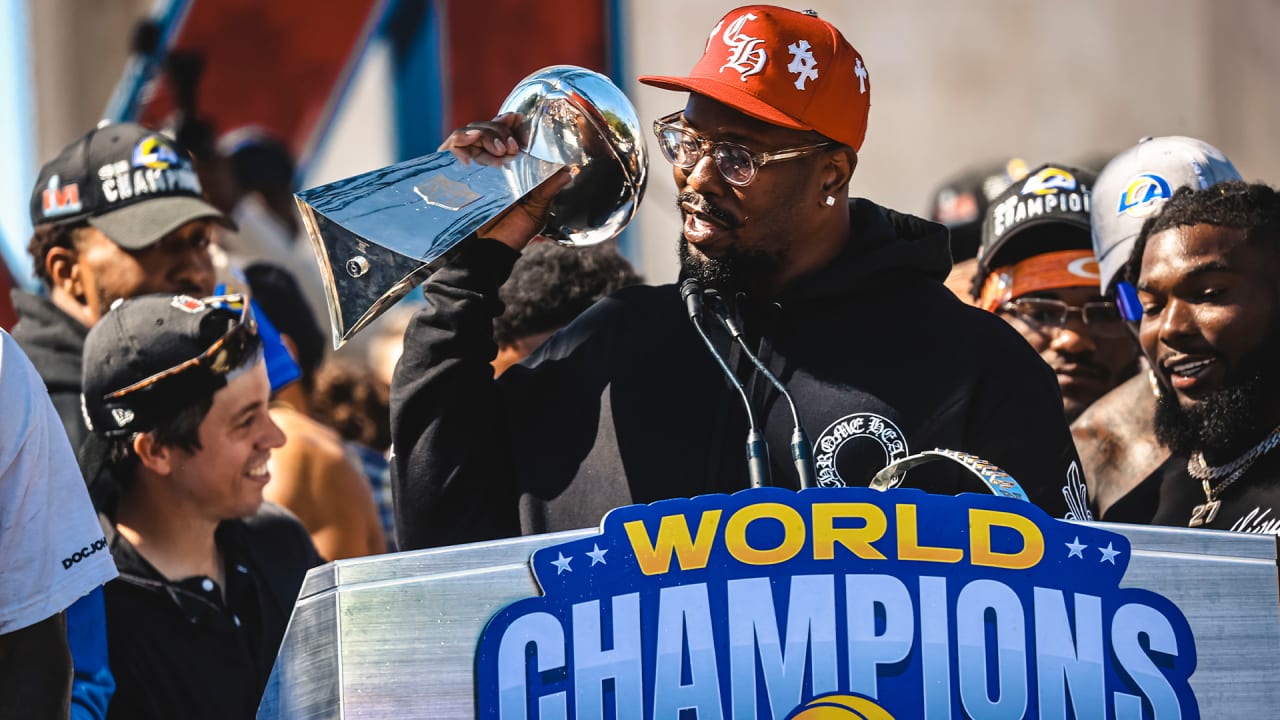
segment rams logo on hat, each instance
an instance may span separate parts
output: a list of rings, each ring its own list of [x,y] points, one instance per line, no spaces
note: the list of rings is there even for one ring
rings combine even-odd
[[[174,149],[167,144],[162,138],[153,135],[145,138],[135,147],[131,158],[133,167],[144,167],[156,169],[167,169],[175,165],[179,165],[182,161]]]
[[[1171,187],[1167,180],[1155,173],[1142,173],[1132,178],[1126,185],[1120,196],[1117,214],[1124,214],[1132,217],[1145,218],[1155,213],[1162,203],[1173,195]]]
[[[1028,178],[1021,191],[1022,195],[1034,194],[1039,195],[1053,194],[1062,191],[1071,191],[1077,189],[1077,181],[1072,174],[1062,169],[1050,166],[1042,169],[1034,175]]]
[[[826,694],[818,697],[799,707],[787,716],[787,720],[894,720],[894,716],[874,701],[859,695],[843,694]]]

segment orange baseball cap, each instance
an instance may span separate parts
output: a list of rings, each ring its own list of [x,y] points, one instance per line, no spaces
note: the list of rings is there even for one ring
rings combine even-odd
[[[687,77],[641,76],[638,81],[662,89],[692,92],[703,95],[765,122],[793,129],[815,131],[858,151],[865,137],[870,100],[870,79],[862,57],[834,26],[811,13],[764,5],[752,5],[729,11],[711,32],[702,57]]]

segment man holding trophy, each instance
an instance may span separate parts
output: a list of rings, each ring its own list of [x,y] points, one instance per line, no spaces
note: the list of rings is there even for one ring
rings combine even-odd
[[[423,286],[428,304],[411,322],[391,390],[398,536],[404,549],[593,526],[614,506],[743,489],[768,477],[782,487],[866,485],[879,469],[912,453],[939,447],[975,454],[1005,468],[1052,516],[1087,518],[1083,484],[1054,376],[1025,342],[1000,319],[959,302],[942,283],[951,265],[945,227],[847,195],[867,126],[872,80],[861,56],[832,25],[814,15],[765,5],[734,9],[714,29],[701,59],[686,77],[641,77],[644,84],[689,93],[685,107],[653,123],[659,149],[672,165],[682,224],[680,285],[629,287],[603,300],[496,381],[492,376],[492,320],[503,311],[497,292],[525,245],[543,229],[557,194],[575,180],[573,168],[561,169],[459,245]],[[521,115],[507,114],[454,131],[441,147],[469,160],[495,164],[522,155]],[[945,494],[981,490],[961,469],[934,464],[914,471],[899,484]],[[808,478],[808,437],[814,438]]]

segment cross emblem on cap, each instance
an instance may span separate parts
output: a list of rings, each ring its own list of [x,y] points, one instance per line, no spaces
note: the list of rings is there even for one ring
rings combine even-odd
[[[855,74],[859,80],[859,88],[860,94],[866,94],[866,86],[865,84],[868,77],[868,73],[863,64],[861,58],[857,58],[855,62]]]

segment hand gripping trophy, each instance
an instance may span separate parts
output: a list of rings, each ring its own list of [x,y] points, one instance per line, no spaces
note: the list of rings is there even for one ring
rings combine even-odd
[[[647,154],[635,108],[623,93],[604,76],[583,68],[562,65],[543,68],[522,80],[503,103],[499,113],[516,112],[522,118],[515,132],[522,151],[496,161],[469,160],[459,152],[438,152],[297,193],[297,202],[319,263],[327,297],[335,349],[400,300],[444,263],[462,240],[504,212],[566,165],[578,168],[575,177],[556,197],[541,235],[568,246],[587,246],[616,237],[633,217],[643,194],[647,173]]]

